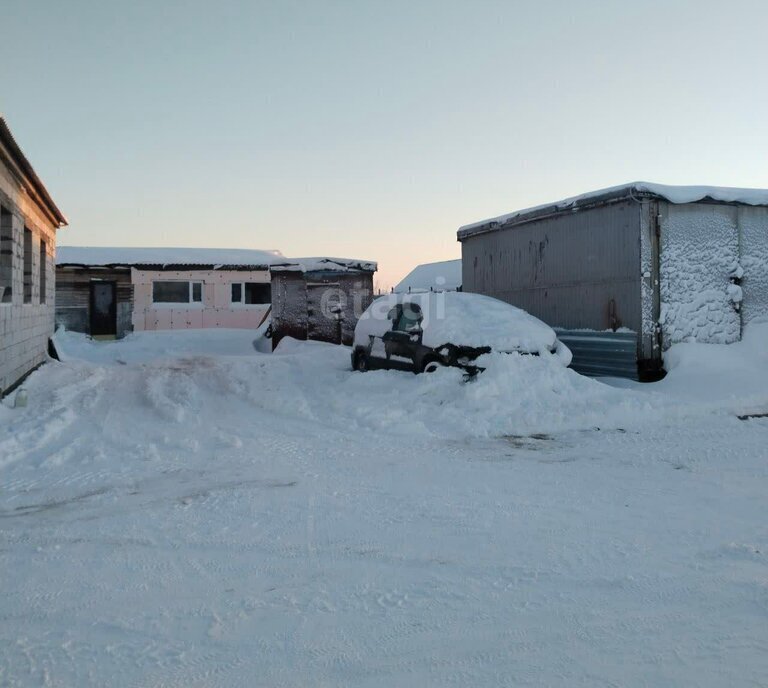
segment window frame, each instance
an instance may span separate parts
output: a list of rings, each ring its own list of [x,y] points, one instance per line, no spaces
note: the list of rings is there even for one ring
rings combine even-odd
[[[160,279],[151,281],[151,302],[153,308],[204,308],[204,280],[164,279]],[[155,301],[155,283],[187,283],[187,289],[188,301]],[[194,286],[200,284],[200,301],[193,301]]]
[[[269,288],[271,288],[271,283],[268,281],[261,282],[255,281],[235,281],[230,283],[230,306],[233,308],[261,308],[271,306],[271,295],[269,301],[264,303],[245,303],[246,288],[246,284],[253,284]],[[235,302],[232,298],[232,294],[233,288],[238,284],[240,288],[240,300]]]

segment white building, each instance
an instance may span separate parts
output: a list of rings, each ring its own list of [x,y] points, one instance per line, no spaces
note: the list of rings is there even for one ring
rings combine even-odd
[[[132,331],[215,328],[256,329],[268,313],[271,301],[270,268],[273,262],[285,260],[280,252],[245,249],[86,247],[61,246],[57,255],[56,323],[69,329],[100,337],[121,337]]]
[[[46,360],[48,340],[54,329],[55,247],[57,229],[68,223],[16,142],[4,118],[0,115],[0,396],[8,392],[32,370]]]

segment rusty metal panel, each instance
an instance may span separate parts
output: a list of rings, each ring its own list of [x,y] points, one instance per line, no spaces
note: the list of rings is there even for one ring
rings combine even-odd
[[[338,281],[321,281],[307,284],[307,301],[308,313],[307,338],[313,340],[341,344],[342,334],[343,302],[344,298]]]
[[[306,283],[302,273],[294,272],[280,272],[272,274],[271,289],[272,311],[273,347],[277,345],[283,337],[289,336],[302,340],[307,339],[307,302]]]
[[[641,277],[640,252],[641,204],[629,199],[571,213],[540,218],[465,239],[462,243],[463,290],[493,296],[524,309],[552,326],[573,329],[607,330],[624,327],[641,333]]]
[[[272,313],[273,347],[286,335],[302,340],[309,339],[351,345],[355,326],[360,315],[371,303],[373,295],[373,277],[371,272],[315,271],[305,273],[288,271],[274,271],[272,275]]]

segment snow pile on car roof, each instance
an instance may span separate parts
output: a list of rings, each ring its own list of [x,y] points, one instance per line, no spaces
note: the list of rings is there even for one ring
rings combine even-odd
[[[378,298],[363,315],[358,323],[355,335],[355,345],[367,345],[369,335],[380,336],[392,326],[387,317],[389,311],[398,304],[416,303],[422,311],[423,344],[432,348],[448,344],[476,347],[490,347],[495,351],[511,351],[540,352],[549,351],[556,342],[556,334],[549,326],[522,310],[494,298],[465,292],[426,292],[413,294],[391,294]]]

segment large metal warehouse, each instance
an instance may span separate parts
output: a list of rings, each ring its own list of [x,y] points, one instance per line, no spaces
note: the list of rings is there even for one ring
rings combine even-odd
[[[556,328],[574,352],[574,368],[589,374],[652,377],[663,371],[662,351],[677,342],[731,343],[740,340],[744,326],[757,317],[768,316],[768,190],[709,187],[679,187],[636,182],[470,224],[460,228],[457,236],[462,245],[463,290],[493,296],[524,309]]]

